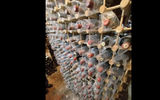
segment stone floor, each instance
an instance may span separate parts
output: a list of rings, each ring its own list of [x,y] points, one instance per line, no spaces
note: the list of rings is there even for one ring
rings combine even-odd
[[[69,90],[64,86],[66,86],[64,82],[63,78],[60,72],[60,66],[58,66],[57,69],[57,71],[51,75],[47,77],[49,82],[49,84],[53,84],[53,87],[48,89],[49,91],[46,95],[46,100],[81,100]],[[128,100],[131,100],[129,97]],[[131,97],[131,92],[130,95]]]
[[[65,84],[62,76],[60,72],[60,66],[57,67],[57,72],[56,72],[51,75],[47,77],[49,82],[49,84],[53,84],[53,87],[48,89],[49,91],[46,95],[46,100],[79,100],[77,96],[76,96],[69,90],[65,87]]]

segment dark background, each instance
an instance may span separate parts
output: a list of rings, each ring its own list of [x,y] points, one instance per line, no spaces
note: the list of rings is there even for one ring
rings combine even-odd
[[[1,9],[1,51],[1,76],[0,80],[1,86],[1,100],[9,100],[13,99],[18,100],[45,100],[45,87],[44,72],[45,42],[45,0],[36,0],[24,1],[7,1],[0,4],[4,5]],[[159,64],[157,65],[155,64],[159,63],[159,31],[159,25],[158,6],[155,4],[151,4],[155,1],[146,1],[132,0],[132,13],[133,29],[132,33],[133,33],[132,37],[133,49],[132,54],[133,66],[132,77],[133,100],[143,100],[146,98],[152,100],[158,100],[157,96],[159,92],[157,92],[159,85],[158,83],[159,79]]]

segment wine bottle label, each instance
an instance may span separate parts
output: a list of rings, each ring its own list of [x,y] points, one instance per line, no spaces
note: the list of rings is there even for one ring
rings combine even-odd
[[[122,65],[119,63],[117,63],[116,66],[119,67]]]
[[[104,46],[105,46],[105,42],[102,42],[101,45]]]
[[[116,76],[111,77],[114,79],[112,80],[116,80],[117,79]]]

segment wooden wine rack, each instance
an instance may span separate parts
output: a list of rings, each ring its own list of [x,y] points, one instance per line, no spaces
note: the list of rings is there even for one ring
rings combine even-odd
[[[131,6],[131,0],[121,0],[120,4],[112,7],[107,7],[105,3],[106,3],[107,0],[103,0],[103,5],[100,6],[98,11],[92,14],[90,14],[90,9],[86,9],[85,13],[83,15],[75,14],[75,16],[70,18],[66,18],[62,20],[61,18],[57,19],[57,22],[60,24],[67,24],[73,22],[77,22],[75,21],[91,18],[97,18],[98,15],[106,12],[115,10],[120,8],[122,10],[120,22],[119,26],[115,28],[110,30],[111,31],[113,31],[117,33],[117,36],[115,45],[112,47],[111,48],[113,52],[113,55],[111,60],[109,61],[111,66],[110,67],[108,71],[107,70],[108,75],[106,79],[105,78],[105,83],[108,84],[109,79],[108,79],[111,73],[110,70],[111,69],[114,62],[113,60],[117,50],[120,48],[118,44],[119,35],[122,34],[127,31],[131,31],[133,29],[130,27],[123,27],[124,17],[124,15],[128,14],[128,7]],[[126,80],[131,77],[131,74],[129,72],[132,70],[131,59],[125,67],[125,70],[123,76],[121,78],[121,82],[119,86],[117,86],[117,89],[115,93],[111,96],[113,98],[111,99],[109,97],[109,100],[114,100],[114,99],[118,98],[120,93],[123,89],[123,84],[128,84],[130,83]],[[105,31],[101,25],[98,29],[99,30],[79,30],[81,29],[75,30],[66,30],[68,29],[63,30],[59,30],[59,32],[66,34],[70,33],[75,34],[79,34],[79,35],[83,34],[87,34],[96,33],[103,35],[107,34],[110,31]],[[54,1],[56,5],[53,10],[53,13],[57,13],[61,10],[65,10],[66,8],[66,6],[71,6],[73,1],[76,1],[77,0],[72,0],[72,1],[68,0],[65,0],[65,4],[60,6],[58,5],[56,0],[54,0]],[[106,86],[108,85],[105,85],[103,91],[104,89],[103,94],[102,92],[103,96],[105,94],[104,92],[107,91],[108,88]],[[74,67],[70,69],[71,71],[77,67],[78,66],[74,66]],[[130,51],[132,50],[131,46],[127,49]],[[95,80],[91,77],[89,77],[90,80]],[[83,43],[85,44],[85,42],[78,43],[80,44]],[[105,100],[105,98],[102,98],[102,100]],[[49,23],[45,24],[48,25],[49,25]],[[128,16],[130,15],[126,15]],[[98,45],[97,46],[98,48]]]

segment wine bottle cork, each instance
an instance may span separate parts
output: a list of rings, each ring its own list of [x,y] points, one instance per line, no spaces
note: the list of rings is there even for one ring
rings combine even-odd
[[[111,77],[114,79],[112,80],[116,80],[117,79],[116,76]]]
[[[105,42],[102,42],[101,45],[102,46],[104,47],[105,46]]]
[[[122,64],[118,63],[116,65],[117,67],[121,67],[119,66]]]

